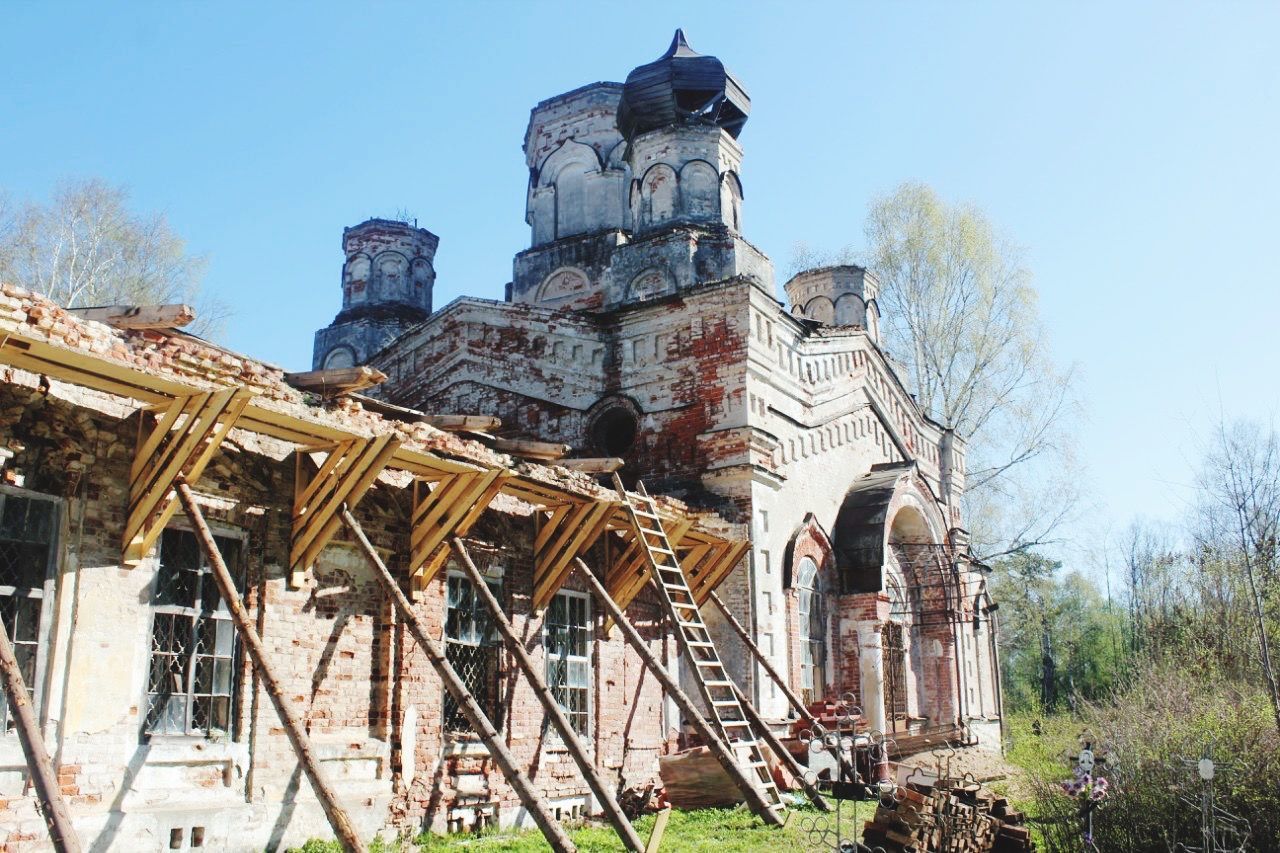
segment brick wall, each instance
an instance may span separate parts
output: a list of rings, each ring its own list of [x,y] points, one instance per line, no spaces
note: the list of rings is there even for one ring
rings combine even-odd
[[[151,638],[151,591],[157,565],[152,557],[133,569],[119,565],[129,472],[139,416],[106,414],[94,396],[60,384],[49,392],[13,383],[0,385],[0,445],[15,451],[2,473],[6,483],[64,499],[52,610],[43,627],[46,657],[39,705],[77,828],[85,839],[135,850],[167,846],[176,831],[187,845],[198,827],[207,845],[236,849],[295,844],[330,831],[280,725],[247,660],[241,658],[235,732],[223,739],[144,737],[142,732]],[[449,755],[441,728],[442,697],[439,679],[396,619],[354,543],[340,533],[296,590],[286,584],[295,460],[246,451],[232,437],[195,487],[214,532],[245,537],[246,599],[290,705],[308,730],[323,767],[365,835],[389,826],[445,828],[450,810],[469,801],[459,780],[472,770],[491,792],[504,822],[518,817],[516,798],[486,756]],[[640,784],[655,775],[657,755],[667,748],[658,687],[616,633],[593,644],[594,725],[592,733],[597,765],[614,785]],[[583,798],[588,789],[566,754],[548,745],[541,710],[530,688],[504,663],[507,710],[501,726],[513,751],[548,797]],[[530,613],[532,518],[490,512],[474,534],[501,547],[508,558],[507,606],[535,659],[541,660],[541,614]],[[0,736],[0,844],[9,849],[44,849],[48,842],[32,796],[23,790],[24,764],[14,734]],[[406,551],[404,496],[389,488],[375,488],[357,509],[362,525],[394,570],[402,570]],[[435,636],[442,632],[443,578],[415,605]],[[642,599],[631,608],[657,652],[670,657],[651,602]],[[416,740],[414,784],[403,784],[403,744]],[[417,716],[413,737],[405,737],[405,712],[413,704]]]

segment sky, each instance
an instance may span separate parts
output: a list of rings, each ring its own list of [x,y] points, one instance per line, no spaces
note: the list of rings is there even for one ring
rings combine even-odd
[[[1079,546],[1136,516],[1175,520],[1185,511],[1195,462],[1219,415],[1272,421],[1280,410],[1280,155],[1280,3],[684,3],[6,3],[0,78],[0,186],[19,199],[44,199],[60,180],[92,176],[128,186],[136,209],[161,212],[209,264],[204,286],[234,310],[223,343],[292,370],[309,369],[313,330],[330,323],[340,304],[341,228],[405,210],[438,235],[436,307],[464,294],[501,299],[514,253],[528,246],[522,140],[531,107],[540,100],[596,80],[623,80],[630,69],[662,54],[678,26],[697,50],[720,57],[749,90],[753,110],[743,133],[744,234],[785,272],[793,245],[860,248],[867,205],[905,180],[924,181],[949,200],[974,203],[1026,251],[1057,358],[1076,369],[1083,409],[1075,426],[1088,502],[1066,532]]]

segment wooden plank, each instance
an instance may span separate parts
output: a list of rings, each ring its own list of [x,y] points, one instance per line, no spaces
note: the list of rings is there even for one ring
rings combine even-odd
[[[503,438],[499,437],[493,440],[493,449],[498,452],[505,453],[516,456],[540,460],[555,460],[564,457],[571,449],[569,445],[546,442],[517,439]]]
[[[624,466],[624,460],[617,457],[584,458],[564,458],[557,461],[558,466],[575,471],[594,474],[613,473]]]
[[[315,392],[325,395],[335,395],[359,391],[385,382],[387,378],[385,373],[368,366],[357,366],[348,368],[336,368],[290,373],[285,373],[284,378],[287,383],[300,390]]]
[[[0,337],[0,361],[57,379],[150,403],[166,403],[176,397],[185,396],[199,390],[180,382],[163,378],[74,350],[57,346],[16,333],[8,333]]]
[[[566,516],[572,511],[578,508],[583,504],[575,502],[547,508],[549,514],[544,518],[541,514],[537,514],[538,526],[533,545],[533,550],[536,555],[545,548],[548,540],[553,536]]]
[[[505,739],[497,730],[447,659],[443,651],[433,639],[406,595],[402,591],[350,511],[342,510],[342,519],[351,531],[410,634],[422,649],[473,730],[487,747],[491,756],[556,853],[574,853],[576,848],[563,829],[553,818],[546,803],[520,768],[507,747]]]
[[[337,798],[311,748],[309,737],[296,717],[271,666],[255,623],[245,608],[225,563],[189,486],[185,481],[179,481],[176,488],[182,504],[196,532],[196,536],[208,560],[216,583],[249,656],[281,721],[300,764],[304,770],[332,828],[346,850],[364,853],[365,845]]]
[[[569,512],[557,523],[547,522],[538,537],[546,544],[535,548],[535,578],[545,571],[549,557],[565,546],[574,536],[595,507],[594,503],[584,502],[573,505]],[[543,538],[542,533],[551,534]]]
[[[603,530],[612,509],[612,502],[599,502],[592,505],[586,517],[582,519],[572,537],[562,546],[553,546],[548,549],[546,562],[541,565],[535,557],[535,576],[533,606],[536,611],[544,608],[563,584],[572,570],[571,560],[592,546]]]
[[[479,415],[441,415],[423,414],[419,421],[445,431],[472,431],[489,433],[501,428],[502,422],[498,417]]]
[[[158,329],[182,327],[194,321],[196,313],[192,306],[184,304],[159,304],[157,305],[118,305],[67,309],[70,313],[82,319],[104,323],[120,329]]]
[[[717,588],[739,564],[752,545],[749,541],[731,542],[727,552],[714,565],[707,568],[692,588],[696,602],[700,605],[704,603],[711,592]]]
[[[668,807],[658,812],[651,830],[649,838],[645,848],[645,853],[659,853],[660,847],[667,825],[669,821],[672,809]]]
[[[433,579],[445,561],[448,553],[441,550],[448,538],[456,533],[462,535],[479,518],[503,485],[505,474],[500,468],[490,471],[473,474],[458,475],[451,481],[440,484],[430,493],[421,497],[421,503],[414,509],[411,533],[410,571],[417,589],[424,589]]]
[[[181,416],[189,413],[188,409],[194,407],[199,395],[192,395],[173,400],[168,406],[162,407],[163,411],[158,422],[145,435],[140,437],[131,467],[130,481],[134,483],[155,454],[163,440],[167,437]],[[145,430],[146,417],[144,413],[139,420],[140,429]]]

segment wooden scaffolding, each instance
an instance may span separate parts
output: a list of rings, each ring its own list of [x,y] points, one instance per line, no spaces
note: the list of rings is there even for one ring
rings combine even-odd
[[[276,674],[209,532],[192,488],[225,440],[236,430],[292,444],[296,461],[289,581],[297,584],[341,526],[347,525],[407,627],[555,850],[575,849],[544,801],[507,750],[504,741],[415,614],[412,604],[453,555],[475,581],[479,575],[461,541],[499,493],[521,500],[535,509],[533,604],[543,609],[575,572],[585,581],[608,617],[698,730],[754,810],[770,823],[781,823],[781,803],[751,731],[770,737],[754,709],[717,661],[715,679],[698,679],[708,719],[650,651],[625,615],[626,606],[648,585],[654,585],[678,626],[679,643],[691,660],[704,661],[711,642],[693,638],[688,617],[707,601],[750,548],[750,542],[726,538],[699,526],[696,518],[662,509],[646,495],[575,488],[532,473],[469,459],[450,458],[416,447],[406,432],[383,420],[380,431],[360,432],[316,410],[271,399],[259,386],[201,387],[186,380],[142,370],[122,360],[53,344],[19,329],[0,338],[0,365],[129,400],[142,410],[121,547],[124,565],[141,563],[180,506],[188,515],[245,644],[251,663],[265,684],[298,759],[316,791],[336,835],[349,851],[365,848],[311,752],[307,734],[281,699]],[[407,474],[413,485],[408,579],[395,579],[351,512],[377,482],[392,486],[389,470]],[[481,595],[501,635],[627,850],[657,849],[657,837],[645,844],[622,814],[493,597]],[[22,741],[58,850],[76,850],[78,843],[55,785],[45,785],[53,769],[37,729],[22,730]],[[21,721],[26,693],[20,674],[6,664],[7,639],[0,635],[0,668],[6,692]],[[587,568],[581,556],[606,534],[620,546],[600,580]],[[663,584],[680,586],[677,604]],[[732,702],[737,714],[721,712]]]

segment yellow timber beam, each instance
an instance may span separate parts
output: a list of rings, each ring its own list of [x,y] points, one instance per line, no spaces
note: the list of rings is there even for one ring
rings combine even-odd
[[[426,482],[416,482],[410,534],[410,573],[412,578],[411,591],[419,596],[446,562],[450,553],[446,543],[454,536],[465,537],[503,487],[510,476],[502,468],[452,474],[442,477],[429,486]]]
[[[157,423],[148,427],[148,414],[142,414],[138,444],[131,470],[129,501],[123,541],[123,561],[125,565],[137,565],[152,548],[160,534],[179,506],[174,487],[179,476],[188,482],[196,482],[220,445],[246,408],[252,396],[249,390],[229,388],[175,398],[165,406],[153,410],[159,415]]]
[[[339,511],[343,505],[354,508],[385,468],[399,448],[399,439],[385,435],[372,438],[351,438],[338,442],[330,448],[324,461],[314,476],[307,478],[305,453],[298,452],[290,559],[291,569],[291,583],[296,586],[319,554],[327,545],[341,523]]]

